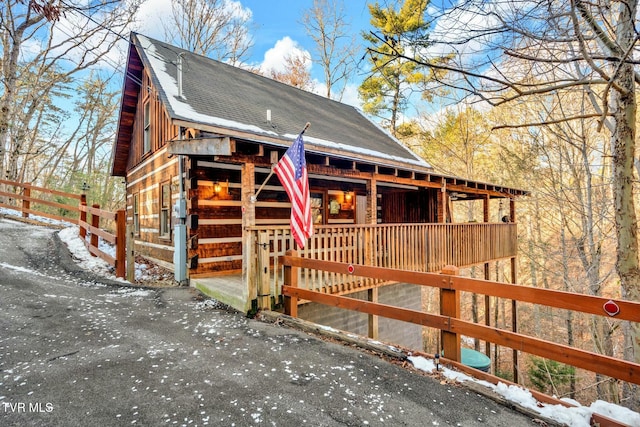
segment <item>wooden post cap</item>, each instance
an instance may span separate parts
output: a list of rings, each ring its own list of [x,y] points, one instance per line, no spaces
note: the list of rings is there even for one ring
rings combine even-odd
[[[452,275],[458,275],[459,273],[459,269],[457,266],[451,265],[447,265],[441,270],[441,274]]]

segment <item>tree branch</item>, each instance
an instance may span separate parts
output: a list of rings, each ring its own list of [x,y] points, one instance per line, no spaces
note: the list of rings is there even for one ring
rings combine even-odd
[[[527,127],[538,127],[567,122],[575,120],[580,120],[590,118],[598,118],[602,117],[602,114],[595,113],[591,114],[579,115],[568,117],[564,117],[560,119],[540,122],[518,124],[512,125],[499,125],[492,127],[492,130],[505,129],[511,129]]]

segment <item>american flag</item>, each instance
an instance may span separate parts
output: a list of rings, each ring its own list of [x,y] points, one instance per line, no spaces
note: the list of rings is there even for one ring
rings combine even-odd
[[[304,248],[307,240],[313,233],[313,225],[311,213],[309,187],[307,170],[304,152],[304,143],[301,132],[294,142],[288,149],[279,162],[275,165],[274,170],[279,179],[286,191],[292,204],[290,221],[292,234],[297,244],[300,248]]]

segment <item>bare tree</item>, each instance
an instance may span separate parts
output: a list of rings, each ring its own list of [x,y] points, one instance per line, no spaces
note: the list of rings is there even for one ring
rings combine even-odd
[[[39,127],[54,109],[54,99],[68,95],[71,83],[76,76],[103,61],[119,41],[131,22],[138,5],[137,1],[123,2],[112,0],[80,6],[70,5],[63,0],[46,2],[10,0],[0,5],[0,39],[2,43],[2,62],[0,70],[3,84],[0,96],[0,164],[1,176],[13,180],[20,178],[20,169],[26,158],[33,154],[33,143],[38,137]]]
[[[533,96],[560,94],[578,89],[587,91],[594,112],[582,111],[573,116],[556,119],[541,117],[532,123],[513,123],[509,125],[549,125],[555,120],[565,121],[597,116],[601,125],[611,132],[611,165],[612,169],[615,229],[617,245],[616,271],[619,277],[623,299],[640,301],[640,268],[637,232],[637,220],[633,193],[636,126],[636,87],[640,77],[635,71],[637,47],[637,0],[625,0],[614,2],[590,2],[575,0],[568,2],[511,0],[504,2],[486,2],[478,0],[468,0],[442,12],[435,31],[429,35],[428,43],[454,47],[459,55],[457,64],[440,64],[430,61],[426,51],[419,50],[428,40],[418,36],[409,41],[421,55],[407,55],[390,45],[385,49],[370,50],[371,54],[386,57],[388,61],[411,61],[459,76],[459,80],[443,82],[459,90],[463,90],[494,106],[515,101],[522,103]],[[640,363],[640,324],[627,323],[625,358]],[[640,409],[640,390],[636,385],[624,384],[625,403],[633,409]],[[509,58],[517,58],[518,67],[510,67]]]
[[[541,194],[546,200],[545,205],[552,206],[559,214],[563,253],[562,257],[564,290],[581,292],[601,297],[606,286],[611,283],[613,260],[607,249],[613,246],[609,231],[613,226],[613,215],[610,202],[610,168],[605,165],[598,165],[608,154],[608,144],[603,143],[604,137],[594,132],[593,119],[579,119],[568,122],[561,122],[542,128],[539,153],[547,166],[546,182],[541,185]],[[610,356],[615,356],[613,338],[615,328],[611,322],[601,316],[593,316],[589,323],[593,347],[597,352]],[[541,105],[548,116],[553,108],[557,110],[556,115],[575,115],[590,109],[585,92],[576,90],[571,96],[572,102],[551,101],[547,96]],[[600,375],[596,375],[596,387],[598,398],[619,403],[618,383],[603,380]],[[571,318],[567,318],[568,345],[573,345]]]
[[[310,91],[313,89],[313,83],[307,64],[310,62],[303,52],[299,54],[290,54],[285,57],[284,71],[270,70],[268,73],[268,77],[281,82],[298,88],[303,90]]]
[[[239,2],[227,0],[172,0],[172,14],[171,19],[164,23],[165,36],[168,41],[192,52],[218,60],[227,62],[233,65],[239,65],[246,57],[254,42],[250,33],[251,14],[250,10],[242,8]]]
[[[325,92],[325,97],[341,100],[346,86],[356,67],[354,59],[359,49],[355,35],[349,34],[350,24],[346,19],[344,4],[341,0],[314,0],[313,5],[303,13],[302,22],[308,35],[315,43],[315,53],[313,61],[321,65],[324,74]]]

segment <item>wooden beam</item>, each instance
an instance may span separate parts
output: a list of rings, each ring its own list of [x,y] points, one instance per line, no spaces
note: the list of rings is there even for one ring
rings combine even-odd
[[[377,186],[375,178],[371,178],[371,179],[367,181],[366,187],[367,201],[366,222],[369,224],[377,224]]]
[[[513,298],[511,302],[512,318],[512,330],[515,334],[518,331],[517,300]],[[514,382],[519,383],[519,378],[518,371],[519,373],[518,353],[517,349],[514,348],[512,358],[513,356],[513,378]],[[517,280],[516,262],[516,258],[514,256],[511,260],[511,279],[513,284],[515,284]]]
[[[230,138],[228,137],[216,137],[196,138],[171,141],[168,145],[168,153],[174,155],[233,155],[232,146]]]
[[[440,314],[450,319],[456,319],[460,318],[460,293],[454,289],[440,288]],[[461,336],[454,331],[441,330],[441,349],[438,349],[440,353],[449,359],[459,362],[461,361]],[[449,265],[442,269],[442,274],[452,276],[457,276],[459,272],[459,268]]]
[[[368,318],[368,337],[372,339],[376,340],[378,339],[379,325],[378,316],[369,313]],[[375,303],[378,303],[378,287],[372,288],[367,290],[368,301]]]
[[[285,265],[284,270],[284,278],[283,282],[284,286],[288,286],[294,289],[298,287],[298,268],[289,265]],[[288,295],[284,295],[284,306],[285,314],[294,318],[298,316],[298,298],[294,296]],[[293,250],[289,250],[286,252],[286,256],[297,257],[298,255],[297,251]]]
[[[285,281],[282,291],[285,298],[285,305],[288,297],[291,305],[295,299],[302,299],[344,309],[378,315],[383,317],[435,328],[461,335],[475,337],[496,343],[502,346],[521,349],[521,351],[543,357],[636,384],[640,384],[640,364],[626,361],[616,358],[574,348],[549,341],[462,320],[383,304],[378,304],[358,299],[322,293],[292,286],[287,286]],[[291,265],[291,271],[297,268]],[[450,355],[444,356],[451,359]]]
[[[242,276],[246,287],[247,297],[249,301],[255,300],[258,294],[257,290],[256,277],[257,272],[256,259],[254,255],[255,251],[255,246],[254,233],[247,228],[255,225],[255,204],[252,199],[255,193],[255,165],[252,163],[247,163],[242,166],[241,174],[242,188],[241,199],[242,221]]]
[[[486,327],[491,325],[491,307],[490,298],[489,294],[484,296],[485,323]],[[490,220],[490,199],[489,195],[485,195],[483,199],[483,222],[488,223]],[[484,279],[489,281],[490,277],[490,265],[487,261],[484,265]],[[491,359],[491,346],[489,342],[485,342],[485,354]]]

